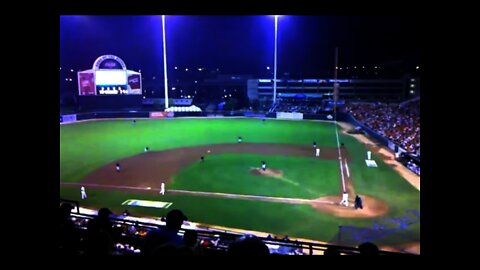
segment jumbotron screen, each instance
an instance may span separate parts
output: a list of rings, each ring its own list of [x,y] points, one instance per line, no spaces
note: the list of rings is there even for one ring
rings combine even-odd
[[[127,75],[126,71],[122,70],[107,70],[105,71],[101,70],[95,72],[95,81],[97,86],[102,86],[102,85],[106,86],[119,85],[127,85]]]

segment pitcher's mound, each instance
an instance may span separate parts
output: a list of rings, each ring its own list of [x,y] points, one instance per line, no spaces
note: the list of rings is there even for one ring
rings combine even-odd
[[[252,168],[251,167],[250,172],[252,175],[257,175],[275,177],[281,177],[283,176],[283,172],[281,170],[267,169],[264,171],[260,168]]]

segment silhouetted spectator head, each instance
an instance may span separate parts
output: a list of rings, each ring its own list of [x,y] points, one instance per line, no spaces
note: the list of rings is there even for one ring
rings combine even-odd
[[[103,208],[99,209],[97,216],[102,219],[109,219],[109,218],[112,213],[108,208]]]
[[[74,207],[69,203],[62,203],[60,207],[60,217],[62,218],[66,218],[70,217],[71,211]]]
[[[227,254],[231,255],[269,255],[270,253],[268,248],[261,240],[254,236],[244,236],[239,239],[231,244],[228,248]]]
[[[329,247],[324,251],[324,255],[331,256],[335,256],[340,255],[340,254],[339,250],[335,247]]]
[[[379,251],[378,247],[374,244],[370,242],[365,242],[358,246],[361,255],[379,255]]]
[[[166,220],[166,227],[171,229],[178,230],[180,229],[183,222],[184,221],[188,220],[188,219],[183,213],[183,212],[177,209],[174,209],[167,213]]]

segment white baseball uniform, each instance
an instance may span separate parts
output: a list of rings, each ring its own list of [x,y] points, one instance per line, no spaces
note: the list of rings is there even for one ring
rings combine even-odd
[[[348,207],[349,202],[348,201],[348,193],[346,192],[344,192],[342,196],[342,201],[341,199],[340,205],[344,205],[344,206]]]
[[[316,148],[316,157],[319,157],[320,155],[320,148]]]
[[[262,169],[265,170],[266,168],[266,164],[262,164]]]
[[[86,199],[87,197],[86,192],[84,187],[82,185],[81,190],[81,195],[82,199]]]
[[[371,160],[371,151],[367,151],[367,156],[368,160]]]
[[[164,195],[165,191],[165,185],[166,184],[162,183],[161,184],[160,194]]]

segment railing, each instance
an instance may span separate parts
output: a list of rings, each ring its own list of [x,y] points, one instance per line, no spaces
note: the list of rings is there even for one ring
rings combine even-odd
[[[268,237],[256,237],[262,240],[268,246],[272,253],[282,254],[286,255],[291,254],[313,255],[322,253],[328,248],[336,248],[340,254],[349,255],[356,255],[361,253],[357,247],[351,247],[303,241],[294,241],[286,239],[276,239]],[[230,244],[240,237],[247,235],[223,230],[223,231],[211,229],[200,229],[198,228],[192,231],[196,231],[198,235],[198,241],[206,240],[217,242],[215,246],[209,248],[221,251],[226,252]],[[143,222],[130,219],[128,220],[115,217],[110,218],[114,226],[119,227],[123,225],[131,226],[135,226],[136,230],[143,230],[148,231],[163,227],[163,225]],[[123,244],[141,246],[143,242],[144,237],[133,235],[122,234],[120,241]],[[91,220],[95,215],[80,213],[72,213],[72,217]],[[379,251],[379,255],[409,255],[411,254],[383,251]],[[74,203],[78,207],[79,203],[75,201],[61,199],[62,202]],[[178,232],[181,236],[190,229],[182,229]],[[302,253],[294,252],[302,249]],[[85,230],[85,227],[77,229]]]

